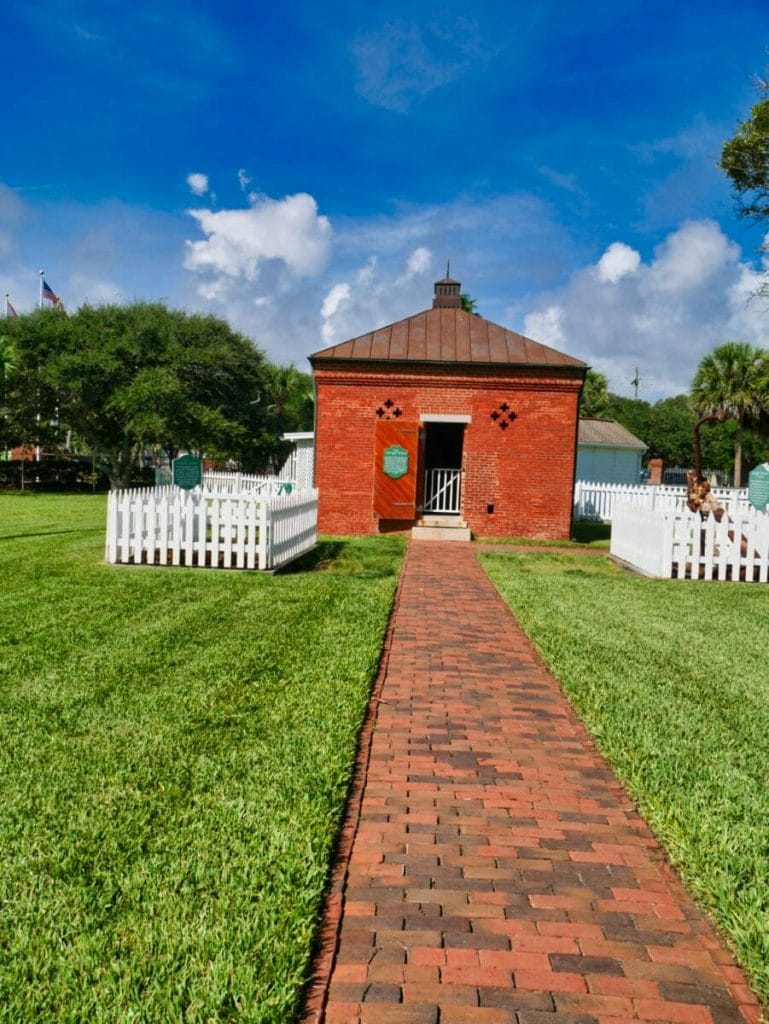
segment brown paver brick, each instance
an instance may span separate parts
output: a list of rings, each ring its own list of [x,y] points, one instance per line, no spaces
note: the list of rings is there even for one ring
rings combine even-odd
[[[440,1024],[517,1024],[515,1012],[500,1008],[469,1008],[453,1007],[441,1007]]]
[[[402,1005],[366,1003],[359,1010],[360,1015],[348,1019],[340,1018],[339,1024],[383,1024],[438,1024],[438,1007],[434,1005],[418,1004]]]
[[[757,1024],[761,1010],[731,956],[687,896],[634,805],[600,756],[565,698],[485,576],[470,546],[426,543],[410,546],[359,751],[357,767],[326,908],[314,982],[305,1005],[303,1024],[605,1024],[664,1022],[681,1024]]]

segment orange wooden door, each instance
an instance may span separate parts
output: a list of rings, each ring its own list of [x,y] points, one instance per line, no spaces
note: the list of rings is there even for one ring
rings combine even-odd
[[[382,518],[411,520],[415,518],[416,512],[419,424],[415,422],[392,421],[377,421],[376,426],[374,457],[374,485],[373,504],[374,512]]]

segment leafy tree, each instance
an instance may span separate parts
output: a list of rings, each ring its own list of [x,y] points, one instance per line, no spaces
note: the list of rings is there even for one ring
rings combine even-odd
[[[728,420],[723,422],[711,421],[706,424],[701,434],[702,466],[734,473],[735,439],[738,428],[735,420]],[[765,433],[743,427],[741,440],[742,448],[742,474],[744,480],[746,468],[750,468],[769,459],[769,441]]]
[[[742,215],[765,218],[769,215],[769,82],[760,82],[764,97],[752,107],[750,118],[740,124],[733,137],[724,144],[719,165],[731,181],[738,200],[739,208]]]
[[[693,410],[689,395],[678,395],[660,400],[653,404],[640,400],[610,394],[606,416],[617,421],[646,443],[648,447],[644,459],[660,457],[668,466],[691,467],[694,463],[694,429],[698,418]],[[709,421],[702,433],[702,460],[706,467],[731,472],[734,460],[736,421]],[[769,459],[769,440],[759,432],[754,432],[744,427],[742,431],[743,462],[751,466]],[[769,414],[766,415],[765,433],[769,434]]]
[[[629,398],[610,393],[607,414],[608,418],[615,420],[648,445],[650,445],[650,437],[652,433],[652,406],[647,401]]]
[[[4,386],[6,379],[9,379],[16,366],[17,357],[12,340],[7,335],[0,335],[0,387]]]
[[[579,416],[589,418],[607,418],[609,414],[610,399],[608,389],[608,382],[605,375],[592,369],[588,369],[580,399]]]
[[[4,409],[6,433],[11,445],[33,445],[48,446],[56,441],[58,398],[56,391],[41,369],[37,353],[53,351],[57,348],[62,330],[66,329],[66,316],[63,310],[46,310],[47,316],[40,311],[36,314],[7,319],[4,325],[5,335],[13,354],[13,369],[5,377]],[[33,315],[36,325],[34,352],[23,344],[23,324],[31,321]]]
[[[693,454],[693,431],[695,419],[689,404],[688,397],[683,394],[658,401],[650,409],[650,433],[644,439],[649,446],[648,457],[661,457],[668,466],[687,467],[692,464]]]
[[[742,442],[743,428],[747,422],[757,422],[761,413],[769,408],[768,370],[769,353],[743,342],[727,341],[701,359],[692,383],[691,398],[693,408],[699,417],[698,427],[707,420],[733,420],[736,425],[734,437],[734,486],[742,486]],[[699,454],[695,449],[695,464]],[[697,465],[698,473],[702,469]]]
[[[172,458],[181,449],[204,453],[214,458],[235,458],[247,469],[259,469],[268,463],[277,443],[273,419],[260,399],[269,389],[268,365],[262,353],[220,319],[170,310],[161,304],[137,303],[131,305],[83,306],[71,317],[58,310],[41,310],[9,321],[20,361],[9,398],[28,434],[57,419],[82,438],[107,463],[112,487],[126,486],[141,449],[154,444],[166,449]]]
[[[0,335],[0,441],[8,448],[10,425],[10,410],[7,404],[6,396],[9,389],[11,380],[16,369],[17,357],[14,346],[10,338],[4,335]]]
[[[476,316],[480,315],[476,308],[478,302],[467,293],[460,293],[461,309],[466,312]]]
[[[311,376],[291,366],[269,366],[268,371],[268,410],[275,416],[278,433],[294,431],[308,431],[313,429],[314,419],[314,384]]]

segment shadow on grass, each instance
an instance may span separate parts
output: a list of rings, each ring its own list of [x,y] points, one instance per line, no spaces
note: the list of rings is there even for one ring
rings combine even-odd
[[[44,537],[67,534],[78,534],[82,535],[103,532],[103,526],[84,529],[42,529],[34,532],[11,534],[0,534],[0,542],[10,540],[26,539]]]
[[[341,553],[343,548],[343,541],[319,541],[315,547],[290,563],[282,571],[284,575],[323,571],[327,569]]]
[[[348,576],[353,575],[363,578],[382,578],[398,574],[406,543],[400,535],[384,535],[360,537],[321,538],[315,548],[287,566],[282,573],[286,575],[301,573],[328,573]]]
[[[588,544],[596,544],[609,541],[611,532],[611,524],[607,523],[586,521],[578,521],[574,523],[573,538],[577,543]]]

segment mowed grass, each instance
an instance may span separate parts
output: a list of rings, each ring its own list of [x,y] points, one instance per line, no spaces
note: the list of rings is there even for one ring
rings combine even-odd
[[[733,945],[765,1004],[769,1006],[769,587],[757,585],[645,580],[618,570],[607,560],[562,553],[512,555],[484,554],[481,561],[519,621],[565,689],[579,713],[638,804],[698,901],[706,907]]]
[[[0,496],[0,1022],[290,1022],[296,1011],[307,970],[333,842],[342,812],[357,736],[380,651],[403,549],[393,537],[328,542],[298,570],[273,577],[253,573],[104,565],[105,500],[99,497]]]

